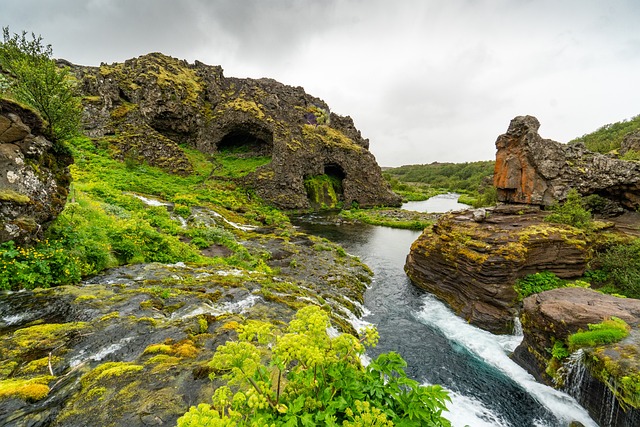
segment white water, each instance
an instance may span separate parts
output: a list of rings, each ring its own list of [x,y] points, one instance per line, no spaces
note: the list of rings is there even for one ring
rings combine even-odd
[[[518,384],[540,403],[548,409],[559,419],[568,424],[572,421],[578,421],[587,427],[597,427],[596,423],[590,418],[586,411],[569,395],[539,383],[528,373],[508,357],[506,349],[512,346],[511,340],[520,340],[522,337],[501,338],[472,326],[454,314],[441,302],[431,295],[425,295],[423,299],[423,305],[420,311],[415,314],[416,319],[423,323],[439,330],[451,341],[457,343],[472,352],[489,365],[493,367]],[[451,412],[461,412],[467,417],[477,412],[482,412],[482,407],[466,408],[467,403],[472,399],[467,397],[458,401],[464,406],[458,409],[455,405],[451,405]],[[453,424],[461,427],[470,423],[468,419],[460,424]]]

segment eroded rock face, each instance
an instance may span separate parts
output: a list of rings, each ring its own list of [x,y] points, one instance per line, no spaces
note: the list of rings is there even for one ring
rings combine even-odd
[[[72,162],[70,156],[55,152],[56,147],[41,134],[42,122],[37,114],[11,101],[0,99],[0,242],[11,240],[21,243],[28,243],[40,238],[50,222],[55,219],[64,206],[68,192],[70,177],[67,166]]]
[[[518,116],[512,120],[506,133],[498,137],[496,144],[497,149],[494,181],[499,201],[510,203],[522,203],[547,206],[559,200],[564,200],[570,188],[574,188],[583,195],[598,194],[619,203],[628,209],[635,210],[640,206],[640,163],[619,160],[608,156],[589,151],[583,144],[564,144],[540,137],[538,131],[540,124],[534,116]]]
[[[550,350],[556,341],[564,341],[572,334],[581,330],[588,330],[588,324],[596,324],[613,316],[623,319],[631,328],[629,336],[618,343],[583,349],[585,356],[582,361],[586,368],[586,375],[573,375],[573,378],[564,378],[560,374],[560,384],[579,401],[601,425],[614,426],[636,426],[640,420],[640,408],[631,404],[634,399],[640,404],[637,392],[631,392],[622,385],[623,378],[636,375],[640,372],[640,300],[620,298],[581,288],[563,288],[532,295],[524,300],[522,317],[523,321],[524,340],[514,353],[514,359],[538,379],[553,384],[547,368],[554,362]],[[569,361],[565,359],[563,369],[567,371]]]
[[[222,151],[237,152],[246,157],[257,156],[270,157],[271,161],[245,177],[242,181],[255,189],[258,195],[280,207],[289,209],[310,207],[304,184],[305,178],[327,173],[341,181],[341,201],[347,206],[354,202],[364,207],[379,205],[399,205],[400,201],[384,180],[374,157],[368,150],[369,143],[354,126],[352,119],[332,114],[324,101],[307,94],[303,88],[287,86],[271,79],[241,79],[224,77],[221,67],[196,62],[192,64],[155,53],[116,64],[75,68],[85,95],[85,132],[94,139],[107,137],[115,152],[116,157],[137,159],[179,174],[189,174],[193,167],[178,144],[185,144],[204,152],[214,154]]]
[[[413,244],[405,265],[405,271],[416,285],[434,294],[446,302],[456,313],[475,325],[495,333],[511,333],[518,302],[514,285],[516,280],[528,274],[546,270],[551,271],[563,278],[578,278],[584,273],[588,256],[588,243],[584,234],[579,230],[562,225],[543,222],[545,213],[538,208],[524,205],[505,205],[490,209],[452,213],[442,216],[432,228],[427,228]]]

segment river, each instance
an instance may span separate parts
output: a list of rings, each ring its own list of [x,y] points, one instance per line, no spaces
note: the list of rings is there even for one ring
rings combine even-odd
[[[530,375],[511,360],[508,356],[522,340],[521,335],[497,336],[472,326],[456,316],[436,298],[412,285],[403,268],[411,243],[417,239],[419,232],[364,225],[339,225],[321,215],[309,215],[295,219],[296,225],[306,232],[327,238],[342,245],[350,254],[360,257],[374,272],[374,280],[365,295],[365,315],[362,320],[376,325],[380,333],[380,344],[369,353],[372,358],[383,352],[398,351],[408,363],[407,372],[410,376],[426,384],[440,384],[451,391],[452,402],[448,404],[449,412],[445,415],[455,427],[533,427],[567,427],[571,421],[578,421],[589,427],[598,426],[573,398],[550,387],[537,383]],[[457,197],[442,195],[431,202],[441,212],[458,208]]]

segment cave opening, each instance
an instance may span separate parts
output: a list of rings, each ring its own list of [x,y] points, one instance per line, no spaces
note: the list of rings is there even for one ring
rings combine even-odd
[[[217,152],[224,154],[233,154],[243,157],[266,156],[271,156],[273,145],[273,137],[270,132],[262,130],[258,131],[244,128],[236,128],[225,135],[217,145]]]
[[[336,164],[325,164],[323,168],[323,174],[304,177],[304,184],[307,195],[311,205],[314,209],[335,209],[340,207],[344,199],[343,181],[346,177],[346,174],[340,165]]]

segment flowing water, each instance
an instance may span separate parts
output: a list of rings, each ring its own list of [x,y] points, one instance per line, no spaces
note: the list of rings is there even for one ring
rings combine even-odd
[[[472,326],[456,316],[443,304],[431,295],[416,288],[404,273],[403,266],[411,244],[419,236],[420,232],[362,225],[337,225],[321,215],[310,215],[295,219],[296,224],[305,231],[329,239],[342,245],[349,253],[360,257],[375,273],[374,281],[365,295],[365,321],[375,324],[380,332],[379,346],[372,350],[370,356],[375,358],[380,352],[398,351],[408,363],[407,371],[410,376],[426,384],[440,384],[451,391],[452,402],[448,404],[450,412],[445,415],[455,427],[468,425],[474,427],[492,426],[529,427],[535,426],[567,427],[571,421],[578,421],[588,427],[598,426],[570,396],[538,383],[507,356],[521,341],[521,335],[496,336]]]

